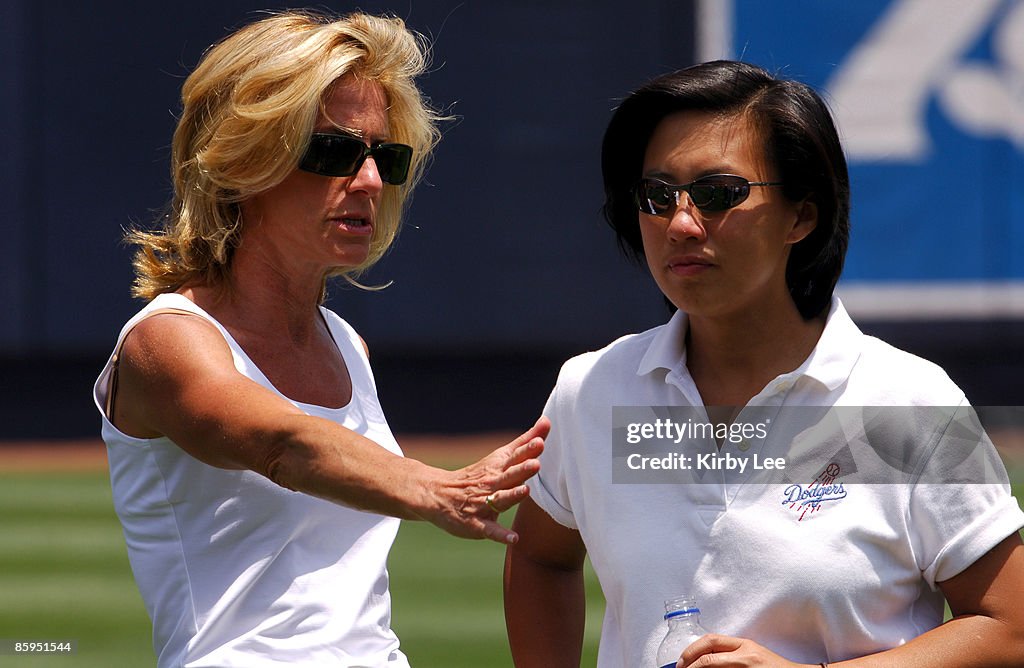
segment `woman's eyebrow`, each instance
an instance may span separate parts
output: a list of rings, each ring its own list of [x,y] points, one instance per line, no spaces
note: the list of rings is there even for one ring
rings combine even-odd
[[[342,126],[329,122],[323,128],[315,127],[314,132],[322,134],[335,134],[352,137],[363,141],[371,145],[375,145],[381,143],[385,143],[390,140],[387,135],[383,136],[373,136],[368,138],[366,132],[359,129]]]
[[[326,133],[343,134],[362,139],[365,136],[363,131],[355,128],[351,128],[339,125],[330,121],[326,121],[315,126],[315,132]]]

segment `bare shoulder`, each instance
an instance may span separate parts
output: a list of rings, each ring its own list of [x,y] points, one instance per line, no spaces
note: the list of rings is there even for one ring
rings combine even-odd
[[[186,313],[159,313],[143,319],[126,335],[120,351],[117,372],[117,389],[111,417],[113,424],[124,433],[139,438],[153,438],[165,433],[157,416],[169,407],[179,403],[178,399],[186,388],[194,389],[211,386],[206,381],[236,373],[230,350],[224,338],[214,325],[200,316]]]
[[[185,313],[160,313],[144,319],[125,337],[118,371],[119,381],[114,401],[111,420],[117,429],[131,437],[147,439],[165,436],[186,452],[205,463],[222,468],[249,468],[257,471],[266,456],[266,447],[292,417],[303,416],[302,411],[279,395],[249,378],[235,367],[231,349],[218,328],[201,316]]]
[[[121,348],[120,365],[122,371],[131,368],[145,375],[172,375],[189,370],[197,365],[206,368],[211,362],[216,367],[225,362],[230,365],[232,361],[229,347],[218,329],[211,322],[197,315],[183,313],[158,313],[142,320],[127,334]]]

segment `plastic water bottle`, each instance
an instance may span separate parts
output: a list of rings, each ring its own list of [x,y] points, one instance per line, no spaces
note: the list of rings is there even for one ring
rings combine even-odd
[[[693,597],[685,596],[671,599],[665,602],[665,619],[668,627],[667,632],[657,651],[657,660],[656,664],[658,668],[674,668],[682,653],[691,643],[708,632],[700,625],[700,612]]]

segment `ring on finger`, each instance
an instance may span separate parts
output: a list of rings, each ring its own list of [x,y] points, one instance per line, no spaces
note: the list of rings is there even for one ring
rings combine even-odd
[[[485,502],[491,509],[500,514],[501,510],[495,505],[496,498],[496,494],[492,493],[485,497]]]

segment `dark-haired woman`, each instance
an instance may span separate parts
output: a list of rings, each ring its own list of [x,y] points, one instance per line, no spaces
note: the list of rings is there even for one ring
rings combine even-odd
[[[1004,481],[984,484],[846,484],[832,450],[821,449],[817,464],[832,477],[828,495],[803,505],[786,496],[788,487],[715,470],[699,484],[632,484],[615,481],[615,407],[685,407],[713,424],[738,425],[752,410],[777,416],[804,407],[970,407],[963,394],[940,368],[859,332],[834,293],[848,241],[849,186],[843,151],[827,107],[811,88],[742,63],[719,60],[658,77],[629,96],[617,109],[605,135],[602,160],[608,219],[624,248],[644,260],[662,293],[678,310],[668,323],[566,362],[545,410],[553,425],[540,471],[514,522],[522,541],[507,550],[506,615],[516,666],[579,666],[584,618],[582,563],[589,554],[606,598],[598,667],[652,667],[663,632],[662,601],[684,593],[696,598],[708,633],[685,649],[677,665],[688,666],[1024,666],[1024,552],[1019,533],[1024,516]],[[679,438],[678,454],[745,458],[776,453],[778,430],[773,426],[760,438]],[[951,422],[912,442],[923,460],[953,444],[959,423]],[[943,624],[943,599],[947,600],[955,618]],[[981,448],[991,454],[992,444],[980,433]]]

